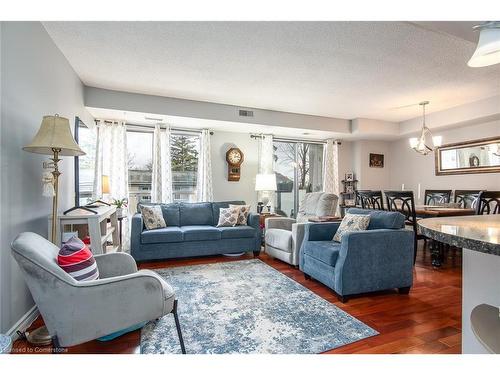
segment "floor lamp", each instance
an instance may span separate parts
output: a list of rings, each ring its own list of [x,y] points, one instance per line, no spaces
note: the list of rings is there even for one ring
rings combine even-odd
[[[51,237],[52,243],[57,243],[56,238],[56,234],[58,210],[58,179],[61,174],[58,168],[58,164],[60,160],[59,156],[81,156],[85,154],[73,138],[68,119],[60,116],[57,114],[53,116],[44,116],[40,127],[32,142],[22,149],[32,153],[51,155],[52,157],[50,165],[53,169],[52,174],[54,191],[52,208]],[[32,343],[40,345],[47,345],[51,343],[51,338],[46,327],[44,326],[31,332],[28,336],[28,340]]]

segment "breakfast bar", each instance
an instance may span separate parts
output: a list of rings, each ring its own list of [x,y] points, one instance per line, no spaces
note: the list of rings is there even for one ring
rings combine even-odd
[[[424,235],[437,241],[463,248],[462,309],[462,353],[467,354],[492,353],[499,353],[500,333],[500,317],[499,313],[500,299],[500,215],[483,215],[479,216],[439,217],[419,220],[418,225],[420,232]]]

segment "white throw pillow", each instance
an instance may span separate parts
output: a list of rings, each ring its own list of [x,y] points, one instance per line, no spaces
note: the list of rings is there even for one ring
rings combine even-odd
[[[248,216],[250,212],[250,205],[234,205],[230,204],[228,208],[238,208],[239,210],[239,215],[238,220],[236,225],[247,225]]]
[[[219,221],[217,225],[217,227],[231,227],[236,225],[238,220],[240,208],[220,208]]]
[[[342,237],[345,233],[350,232],[366,230],[370,222],[370,215],[366,215],[352,214],[347,213],[344,217],[342,221],[333,238],[333,241],[341,242]]]
[[[164,219],[161,207],[158,205],[154,206],[141,206],[141,211],[144,222],[146,229],[150,230],[154,229],[165,228],[167,225]]]

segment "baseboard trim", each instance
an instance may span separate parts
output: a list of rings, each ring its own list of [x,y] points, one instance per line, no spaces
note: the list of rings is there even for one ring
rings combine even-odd
[[[39,314],[38,307],[35,305],[27,312],[7,331],[7,335],[11,337],[12,341],[16,341],[20,337],[17,335],[17,331],[23,332],[30,327],[33,322],[38,318]]]

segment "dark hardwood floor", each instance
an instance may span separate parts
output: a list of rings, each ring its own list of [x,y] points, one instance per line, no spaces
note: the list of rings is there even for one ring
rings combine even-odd
[[[306,280],[299,270],[264,254],[260,254],[260,259],[276,269],[380,332],[380,334],[327,352],[333,353],[461,353],[461,251],[449,250],[445,264],[439,269],[435,269],[431,266],[430,251],[419,248],[414,273],[414,284],[409,295],[401,295],[394,291],[390,291],[368,294],[350,298],[346,304],[341,303],[332,291],[318,282],[311,280]],[[139,353],[140,331],[135,331],[109,342],[93,341],[67,349],[69,353]],[[221,256],[213,257],[142,263],[139,268],[160,268],[240,260],[253,257],[246,255],[235,259]],[[33,352],[47,352],[47,348],[33,348],[23,340],[17,340],[13,349],[24,354],[29,347]],[[39,318],[30,329],[38,327],[43,321]]]

